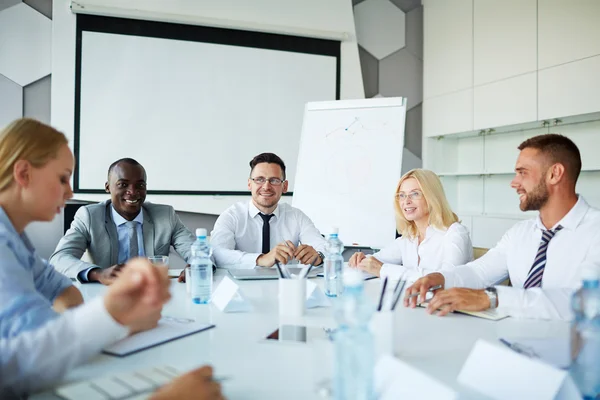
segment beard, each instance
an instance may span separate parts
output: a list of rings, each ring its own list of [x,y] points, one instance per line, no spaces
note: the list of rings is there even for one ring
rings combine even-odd
[[[549,193],[546,185],[543,179],[541,179],[537,186],[529,192],[525,192],[526,198],[520,205],[520,209],[523,211],[536,211],[541,209],[547,202],[549,198]]]

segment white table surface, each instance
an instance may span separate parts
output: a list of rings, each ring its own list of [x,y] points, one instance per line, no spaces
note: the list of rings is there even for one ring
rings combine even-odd
[[[180,339],[122,358],[105,355],[99,355],[68,374],[62,383],[72,382],[160,365],[169,364],[185,370],[208,363],[214,367],[216,375],[229,377],[222,385],[228,399],[319,399],[316,390],[317,383],[331,377],[333,347],[331,342],[320,340],[305,344],[265,342],[264,337],[280,325],[277,300],[278,292],[278,280],[250,281],[236,281],[255,310],[248,313],[222,313],[213,305],[194,305],[186,293],[185,285],[172,280],[172,298],[163,311],[164,315],[194,318],[198,321],[215,324],[216,328]],[[400,305],[397,308],[395,353],[397,357],[458,391],[461,399],[479,399],[483,396],[458,384],[456,379],[464,362],[477,339],[482,338],[493,342],[502,337],[568,337],[569,324],[559,321],[540,321],[509,318],[495,322],[459,314],[453,314],[442,318],[428,315],[423,308],[407,309]],[[304,325],[318,327],[335,327],[333,307],[309,309],[302,321]],[[107,289],[99,284],[77,284],[86,301],[101,294]],[[366,281],[367,293],[375,300],[380,289],[380,279]],[[35,399],[51,399],[55,397],[47,392],[33,397]],[[215,288],[226,272],[219,269],[215,278]],[[311,280],[322,286],[322,278]],[[422,398],[427,399],[425,387]]]

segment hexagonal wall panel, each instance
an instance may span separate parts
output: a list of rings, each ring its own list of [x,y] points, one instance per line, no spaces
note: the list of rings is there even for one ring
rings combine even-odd
[[[4,75],[21,86],[25,86],[51,73],[51,53],[52,25],[51,20],[41,14],[25,4],[22,3],[0,11],[0,74]]]
[[[423,65],[422,61],[413,56],[407,49],[403,49],[380,61],[379,80],[380,93],[387,97],[398,96],[407,97],[407,109],[410,109],[422,102],[423,69]]]
[[[52,0],[23,0],[23,2],[50,19],[52,19]]]
[[[49,75],[23,88],[23,116],[33,118],[45,123],[50,123],[51,87],[51,76]]]
[[[388,0],[365,0],[354,7],[355,22],[358,42],[362,47],[375,57],[380,60],[400,49],[405,46],[405,15],[399,8],[395,6]]]
[[[421,6],[421,0],[389,0],[405,13],[412,11],[412,10]]]
[[[406,48],[414,55],[421,60],[423,60],[423,7],[418,7],[407,13],[406,14]]]
[[[359,51],[359,55],[362,73],[364,87],[365,93],[365,97],[369,98],[377,94],[379,90],[379,69],[378,60],[360,46],[358,46]]]
[[[11,7],[21,2],[21,0],[0,0],[0,11],[1,11],[6,8]]]
[[[0,130],[4,128],[9,123],[16,119],[22,117],[22,111],[23,99],[21,86],[10,80],[2,75],[0,75]]]
[[[405,141],[403,145],[418,157],[422,157],[422,103],[406,112],[405,135]]]

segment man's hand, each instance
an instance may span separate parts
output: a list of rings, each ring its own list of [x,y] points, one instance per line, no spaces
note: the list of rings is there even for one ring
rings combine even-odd
[[[296,248],[294,255],[295,259],[299,261],[302,264],[310,264],[312,261],[315,266],[319,265],[323,262],[317,252],[311,245],[302,244]]]
[[[415,281],[413,285],[406,289],[405,294],[404,305],[407,307],[415,308],[417,303],[417,298],[419,303],[424,303],[426,299],[426,295],[428,290],[433,286],[442,285],[443,289],[445,282],[445,277],[440,273],[432,273]],[[420,293],[418,297],[417,296],[410,298],[410,294]]]
[[[379,260],[372,256],[369,256],[362,259],[361,262],[356,267],[368,273],[373,275],[380,276],[380,271],[383,265]]]
[[[190,268],[190,264],[187,264],[183,270],[181,272],[178,278],[178,282],[181,283],[185,283],[186,281],[185,276],[185,272],[187,268]]]
[[[365,254],[361,252],[356,252],[350,257],[349,262],[349,266],[352,267],[358,267],[358,266],[362,260],[366,258]]]
[[[221,391],[221,387],[219,383],[212,380],[212,367],[205,366],[185,374],[177,378],[170,383],[158,389],[150,399],[153,400],[170,400],[174,399],[183,400],[223,400],[225,399]]]
[[[130,336],[136,333],[152,329],[158,326],[159,319],[160,321],[162,308],[140,319],[129,325]]]
[[[287,264],[288,261],[294,258],[296,248],[292,242],[288,240],[288,241],[280,243],[269,252],[258,257],[256,261],[257,265],[264,267],[272,267],[275,263],[277,261],[283,264]]]
[[[88,272],[88,280],[91,282],[99,282],[105,285],[111,285],[115,280],[123,272],[123,268],[127,265],[125,264],[117,264],[105,269],[96,268]]]
[[[170,300],[168,271],[167,267],[160,267],[154,266],[145,258],[135,258],[127,263],[123,271],[110,287],[104,298],[104,303],[107,311],[120,324],[134,329],[141,326],[148,326],[162,309],[163,304]]]
[[[457,310],[474,311],[482,311],[488,309],[490,305],[489,297],[485,294],[484,290],[480,290],[461,288],[452,288],[450,289],[437,291],[433,298],[429,302],[427,309],[427,313],[432,314],[439,309],[438,316],[443,316],[449,313]]]
[[[61,313],[71,308],[81,305],[84,301],[80,291],[74,286],[71,286],[67,288],[56,297],[53,303],[53,308],[56,312]]]

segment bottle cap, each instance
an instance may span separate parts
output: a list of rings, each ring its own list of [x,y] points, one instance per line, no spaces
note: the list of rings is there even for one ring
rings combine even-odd
[[[349,267],[344,270],[343,275],[343,280],[344,286],[358,286],[362,284],[363,282],[363,275],[361,270],[354,268],[349,268]]]
[[[197,228],[196,231],[196,237],[206,237],[207,235],[207,230],[204,228]]]
[[[337,227],[332,227],[330,231],[330,234],[338,235],[339,231],[339,228]]]

